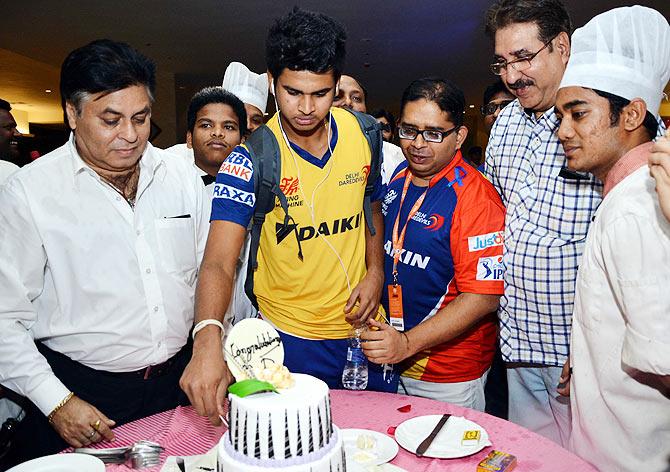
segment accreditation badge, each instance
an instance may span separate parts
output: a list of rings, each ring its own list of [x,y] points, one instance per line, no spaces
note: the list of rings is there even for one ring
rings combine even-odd
[[[390,325],[399,331],[404,331],[404,318],[403,313],[402,290],[402,286],[397,284],[390,284],[388,287],[389,311],[389,319]]]

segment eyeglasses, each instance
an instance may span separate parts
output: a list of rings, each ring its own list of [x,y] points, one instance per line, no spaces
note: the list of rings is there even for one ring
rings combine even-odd
[[[486,116],[494,114],[499,108],[501,110],[514,100],[504,100],[498,103],[489,103],[480,107],[480,112],[481,110],[482,115]]]
[[[383,131],[390,132],[392,131],[391,124],[387,123],[379,123],[381,124],[381,128]]]
[[[440,143],[449,135],[461,127],[457,126],[447,131],[431,130],[425,129],[421,130],[411,127],[401,126],[398,129],[398,134],[400,139],[415,140],[420,133],[424,140],[428,142]]]
[[[530,68],[532,60],[554,40],[557,37],[555,36],[547,42],[536,52],[525,57],[514,60],[509,62],[505,61],[490,64],[490,69],[492,73],[499,76],[507,72],[508,66],[512,66],[513,69],[517,71],[523,71]]]

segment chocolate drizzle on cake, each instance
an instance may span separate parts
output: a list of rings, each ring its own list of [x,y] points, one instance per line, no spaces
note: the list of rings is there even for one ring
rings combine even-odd
[[[327,432],[328,439],[329,441],[333,434],[332,415],[330,402],[330,398],[329,394],[326,398],[326,416]]]
[[[288,459],[292,457],[292,455],[290,447],[290,442],[289,429],[287,412],[285,409],[285,418],[284,422],[285,426],[285,449],[284,458]]]
[[[274,459],[274,445],[272,431],[272,424],[268,422],[268,434],[269,432],[268,439],[268,456],[270,459]]]
[[[302,429],[300,424],[298,412],[296,410],[297,431],[297,450],[296,455],[298,456],[302,456],[303,454],[302,433],[301,435]]]
[[[308,416],[309,434],[308,443],[309,451],[307,452],[311,453],[314,452],[314,444],[312,426],[312,417],[311,413],[312,411],[311,407],[308,411]]]
[[[243,421],[240,428],[240,439],[242,443],[242,453],[246,456],[248,452],[247,448],[246,433],[247,425],[248,427],[247,420],[247,413],[245,410]]]
[[[318,429],[320,432],[320,436],[319,447],[322,448],[324,447],[324,434],[323,427],[324,427],[321,413],[321,409],[319,407],[318,412]]]
[[[258,458],[259,459],[261,458],[259,433],[260,427],[259,414],[257,414],[256,417],[256,427],[254,445],[254,457]]]
[[[235,411],[231,423],[229,430],[231,431],[231,442],[234,449],[238,450],[238,441],[239,433],[238,429],[239,415],[239,409],[235,408]]]

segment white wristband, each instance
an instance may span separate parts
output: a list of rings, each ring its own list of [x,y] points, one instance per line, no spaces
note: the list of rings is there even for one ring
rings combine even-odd
[[[192,334],[193,339],[195,339],[195,335],[201,330],[205,327],[209,325],[214,325],[218,326],[221,330],[222,339],[224,334],[224,328],[223,324],[219,321],[215,319],[206,319],[197,323],[193,329]]]

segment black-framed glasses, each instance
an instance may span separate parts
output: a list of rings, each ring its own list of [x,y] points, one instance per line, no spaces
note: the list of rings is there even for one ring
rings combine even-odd
[[[520,72],[530,68],[532,60],[554,40],[557,37],[555,36],[547,42],[536,52],[525,57],[514,60],[509,62],[505,61],[490,64],[490,69],[492,73],[499,76],[507,72],[508,66],[512,66],[513,69]]]
[[[415,140],[418,135],[421,134],[424,140],[428,142],[440,143],[448,136],[461,127],[457,126],[447,131],[444,131],[424,129],[423,130],[405,126],[400,126],[398,129],[398,135],[400,139]]]
[[[387,123],[382,123],[380,122],[382,131],[391,132],[392,130],[391,124]]]
[[[494,103],[492,102],[481,106],[480,109],[482,115],[486,116],[494,114],[499,108],[501,110],[514,100],[504,100],[498,103]]]

